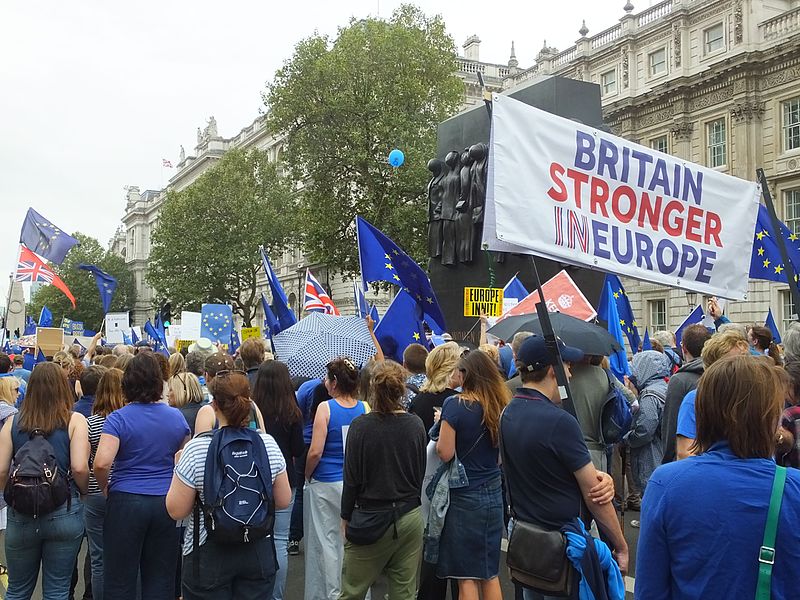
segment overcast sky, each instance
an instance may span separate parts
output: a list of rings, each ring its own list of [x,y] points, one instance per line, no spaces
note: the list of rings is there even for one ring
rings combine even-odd
[[[17,262],[17,240],[26,209],[31,206],[67,232],[82,231],[107,244],[120,222],[125,207],[124,185],[137,185],[142,189],[161,189],[174,171],[161,168],[162,157],[176,163],[181,143],[190,155],[196,142],[196,129],[214,114],[220,135],[230,138],[259,115],[260,93],[282,62],[291,56],[295,42],[315,32],[333,34],[352,17],[387,16],[401,3],[395,0],[300,0],[295,2],[182,0],[125,2],[40,0],[35,2],[4,2],[0,8],[0,174],[0,206],[3,228],[0,237],[0,305],[5,305],[8,277]],[[429,14],[441,13],[459,49],[471,33],[481,37],[480,60],[507,63],[512,39],[521,67],[529,67],[544,41],[560,49],[573,45],[584,18],[591,36],[611,26],[623,15],[623,0],[510,0],[446,2],[421,0],[416,3]],[[652,3],[648,0],[634,1],[637,12]]]

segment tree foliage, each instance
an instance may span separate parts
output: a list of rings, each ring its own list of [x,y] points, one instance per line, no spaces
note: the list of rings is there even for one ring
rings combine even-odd
[[[28,314],[37,320],[44,304],[53,314],[53,324],[59,326],[63,317],[83,322],[87,329],[99,330],[103,321],[104,313],[97,286],[93,275],[76,267],[82,263],[95,265],[117,279],[118,285],[110,308],[110,312],[124,312],[132,309],[135,302],[135,287],[132,273],[127,267],[123,258],[102,247],[96,239],[76,232],[73,236],[81,241],[67,255],[62,265],[53,265],[54,270],[66,284],[76,299],[76,308],[73,310],[70,300],[53,285],[46,285],[40,288],[32,298],[28,308]]]
[[[359,269],[353,220],[357,214],[374,223],[419,260],[425,255],[427,161],[435,155],[437,124],[455,112],[463,99],[464,85],[456,75],[455,46],[440,16],[428,17],[414,6],[402,5],[388,21],[374,19],[354,20],[333,39],[316,34],[298,43],[293,56],[279,69],[264,95],[269,125],[275,133],[287,135],[285,161],[294,179],[304,183],[297,221],[306,250],[313,259],[353,273]],[[387,156],[394,147],[405,153],[405,164],[396,170],[388,165]]]
[[[285,248],[291,231],[293,187],[278,175],[275,163],[270,163],[264,151],[253,149],[248,151],[232,150],[187,188],[179,192],[170,192],[162,207],[158,224],[151,238],[152,243],[147,278],[158,298],[171,301],[173,310],[199,310],[203,303],[229,303],[247,326],[251,325],[257,303],[256,278],[262,267],[257,247],[262,244],[268,252]]]

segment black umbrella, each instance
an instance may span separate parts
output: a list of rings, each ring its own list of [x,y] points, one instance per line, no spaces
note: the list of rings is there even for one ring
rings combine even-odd
[[[583,321],[565,314],[556,312],[549,315],[555,333],[566,345],[576,347],[591,355],[608,355],[622,349],[616,339],[605,329],[593,323]],[[542,336],[542,329],[537,314],[511,316],[504,319],[488,330],[487,333],[506,341],[511,341],[515,334],[525,330]]]

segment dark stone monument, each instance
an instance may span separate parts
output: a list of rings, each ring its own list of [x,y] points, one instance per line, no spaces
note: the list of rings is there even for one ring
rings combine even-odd
[[[530,257],[516,254],[490,253],[481,248],[490,128],[489,114],[483,104],[459,114],[441,123],[438,128],[437,157],[427,164],[432,176],[428,187],[429,203],[429,275],[447,322],[449,332],[456,340],[465,337],[470,329],[477,342],[476,319],[463,317],[464,287],[501,287],[517,273],[529,291],[535,291],[535,280]],[[509,91],[511,97],[548,112],[606,130],[603,124],[599,85],[558,77],[546,77]],[[537,257],[536,263],[542,284],[563,269],[567,271],[589,300],[596,305],[605,275],[601,272],[566,265]]]

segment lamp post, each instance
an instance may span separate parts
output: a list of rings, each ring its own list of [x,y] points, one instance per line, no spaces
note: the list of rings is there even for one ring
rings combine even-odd
[[[690,310],[694,309],[696,307],[697,293],[690,291],[686,291],[685,294],[687,301],[688,306]]]

